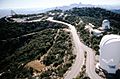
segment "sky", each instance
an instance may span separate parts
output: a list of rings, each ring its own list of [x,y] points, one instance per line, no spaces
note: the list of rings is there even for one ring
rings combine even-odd
[[[120,5],[120,0],[0,0],[0,9],[11,9],[26,8],[38,8],[42,9],[54,7],[58,6],[69,5],[75,3],[79,3],[82,2],[80,3],[85,4],[100,5],[115,5],[113,6],[118,5]]]

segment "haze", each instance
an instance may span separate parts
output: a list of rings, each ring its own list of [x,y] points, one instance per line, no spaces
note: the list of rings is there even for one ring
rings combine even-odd
[[[42,9],[54,7],[58,6],[69,5],[75,3],[80,3],[80,2],[84,4],[100,5],[111,5],[115,6],[120,4],[120,0],[0,0],[0,9],[9,9],[24,8],[38,8]]]

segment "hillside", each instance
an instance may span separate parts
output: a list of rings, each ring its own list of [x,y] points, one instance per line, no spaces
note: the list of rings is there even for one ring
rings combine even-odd
[[[0,56],[1,54],[0,61],[0,69],[1,67],[0,74],[2,74],[0,77],[1,79],[5,79],[12,78],[10,79],[19,78],[33,78],[35,77],[34,74],[42,74],[40,75],[36,75],[42,78],[52,78],[53,76],[57,78],[62,78],[65,73],[71,65],[75,56],[72,52],[72,45],[70,35],[71,34],[63,29],[66,28],[67,30],[67,27],[61,24],[58,24],[54,23],[44,20],[37,22],[30,22],[23,23],[13,22],[13,20],[10,20],[10,18],[6,18],[9,19],[6,21],[4,16],[4,18],[0,19],[0,25],[1,23],[0,30]],[[15,16],[12,16],[12,18],[21,17],[27,17],[24,15],[19,15]],[[42,65],[40,66],[44,68],[40,70],[39,71],[39,67],[37,67],[33,64]],[[51,74],[54,73],[54,75],[50,77]],[[28,18],[28,16],[30,17],[32,15],[27,15]],[[32,18],[30,19],[34,19],[36,18]],[[10,21],[8,22],[7,22],[8,20]]]
[[[106,19],[110,20],[110,24],[112,29],[109,34],[120,34],[120,14],[115,13],[105,9],[99,8],[89,8],[83,7],[85,8],[75,8],[65,11],[66,12],[64,13],[69,15],[63,19],[63,16],[62,18],[60,17],[55,17],[55,19],[65,21],[63,22],[67,22],[74,25],[77,29],[79,33],[80,31],[80,37],[82,37],[83,42],[90,47],[92,47],[95,51],[96,49],[97,54],[99,54],[98,50],[99,48],[98,46],[102,37],[94,37],[96,36],[90,37],[90,36],[89,32],[84,29],[86,24],[87,26],[90,23],[94,25],[95,27],[93,28],[98,28],[102,26],[102,22],[105,18]],[[83,21],[80,25],[79,22],[82,20]],[[105,32],[104,36],[106,34]]]
[[[120,14],[120,9],[113,9],[115,10],[110,10],[116,13]]]
[[[71,66],[76,56],[77,55],[73,54],[73,49],[74,45],[73,45],[70,32],[68,31],[68,27],[62,24],[61,24],[50,22],[46,20],[48,17],[52,17],[57,20],[61,21],[74,25],[77,30],[78,35],[80,35],[81,39],[82,42],[96,51],[96,54],[99,54],[98,50],[99,48],[99,44],[102,37],[91,36],[87,30],[85,30],[85,26],[89,24],[90,23],[94,25],[95,27],[93,28],[97,28],[101,27],[102,21],[107,18],[110,22],[111,28],[109,31],[110,32],[106,32],[102,35],[109,34],[120,34],[120,14],[115,13],[105,9],[97,8],[91,7],[93,8],[89,8],[83,7],[85,8],[73,8],[69,10],[63,11],[59,9],[57,10],[52,10],[45,13],[26,15],[14,15],[10,17],[4,17],[0,19],[0,70],[0,79],[7,79],[12,78],[10,79],[23,78],[33,78],[50,79],[63,78],[63,77],[66,72]],[[41,68],[37,67],[32,64],[36,64],[41,66]],[[83,72],[82,77],[85,75]]]

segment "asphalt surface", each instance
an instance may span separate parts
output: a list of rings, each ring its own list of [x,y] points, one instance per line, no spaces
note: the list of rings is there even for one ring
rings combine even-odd
[[[75,28],[75,27],[70,24],[60,21],[55,20],[54,21],[52,17],[51,17],[47,19],[48,21],[55,22],[61,24],[63,24],[69,27],[70,31],[72,35],[73,42],[75,46],[75,51],[76,57],[75,61],[69,71],[65,74],[64,79],[71,79],[76,78],[79,73],[80,72],[82,67],[84,63],[84,52],[86,51],[87,52],[86,65],[86,72],[88,76],[92,79],[102,79],[97,73],[96,75],[95,68],[95,53],[92,49],[85,45],[81,42],[80,41],[78,34],[77,36],[77,32]],[[41,21],[41,19],[36,20],[31,21],[29,22],[34,22]],[[26,35],[28,35],[35,34],[33,33],[29,34]]]
[[[76,78],[79,73],[80,72],[82,67],[84,63],[84,52],[86,51],[87,52],[86,63],[86,72],[88,76],[92,79],[102,79],[95,71],[95,53],[92,49],[85,45],[81,42],[78,35],[77,36],[77,32],[75,28],[75,27],[70,24],[63,22],[55,20],[52,19],[54,18],[49,18],[46,20],[50,20],[49,21],[58,23],[63,24],[69,26],[69,28],[71,31],[72,37],[75,47],[76,58],[75,61],[72,66],[70,70],[65,74],[64,79],[71,79]]]
[[[46,19],[49,20],[49,21],[58,23],[63,24],[69,26],[69,28],[71,31],[72,37],[75,47],[76,58],[75,61],[69,71],[65,74],[64,79],[71,79],[76,78],[79,73],[80,72],[84,62],[84,51],[83,51],[79,37],[77,34],[77,32],[75,28],[75,27],[70,24],[63,22],[54,20],[51,18]]]
[[[82,44],[84,51],[88,52],[87,53],[86,64],[86,71],[87,75],[91,78],[89,79],[102,79],[95,71],[95,53],[92,49],[87,46],[83,44]]]

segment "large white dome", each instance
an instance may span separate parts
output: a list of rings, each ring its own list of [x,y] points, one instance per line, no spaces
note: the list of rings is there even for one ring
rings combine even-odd
[[[105,70],[109,73],[115,73],[118,68],[120,61],[120,36],[118,35],[105,35],[102,39],[99,46],[100,47],[99,52],[100,50],[100,67]]]
[[[102,45],[104,45],[111,42],[120,41],[120,36],[118,35],[110,34],[112,35],[105,35],[102,39],[99,46],[100,48],[104,46]]]

